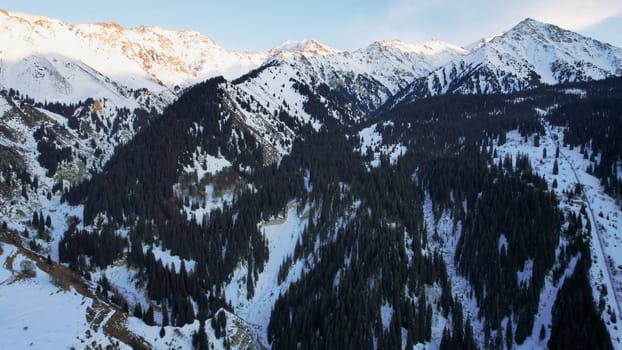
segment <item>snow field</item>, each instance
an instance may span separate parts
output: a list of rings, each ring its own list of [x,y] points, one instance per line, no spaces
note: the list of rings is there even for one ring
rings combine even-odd
[[[297,261],[292,265],[284,282],[279,285],[278,280],[279,268],[286,257],[292,256],[299,238],[308,222],[304,214],[300,218],[297,213],[297,204],[292,202],[288,205],[285,216],[274,220],[260,223],[259,227],[267,241],[269,249],[269,259],[266,263],[263,270],[259,275],[255,285],[254,296],[249,299],[246,293],[246,286],[247,266],[243,262],[234,273],[230,282],[225,288],[225,295],[232,303],[236,314],[246,323],[256,329],[256,336],[265,337],[266,332],[273,306],[280,294],[285,292],[290,285],[300,277],[303,267],[303,261]],[[267,339],[260,339],[262,344],[267,344]]]
[[[36,266],[36,264],[20,253],[14,246],[7,244],[2,244],[3,252],[0,256],[0,303],[1,307],[0,318],[0,349],[57,349],[70,347],[81,348],[93,342],[104,345],[111,344],[111,340],[103,333],[102,327],[96,327],[88,322],[85,316],[89,308],[94,307],[92,300],[79,294],[72,288],[66,292],[54,285],[50,276]],[[23,264],[30,265],[35,273],[33,277],[18,277],[23,271]],[[121,342],[121,348],[126,348]]]

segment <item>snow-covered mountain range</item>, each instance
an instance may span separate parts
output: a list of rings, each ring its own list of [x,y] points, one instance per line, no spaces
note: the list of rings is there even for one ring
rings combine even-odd
[[[315,270],[323,250],[348,222],[372,213],[363,197],[337,176],[324,168],[336,167],[335,173],[348,172],[346,158],[324,163],[331,150],[310,147],[308,139],[331,142],[345,138],[333,155],[349,158],[351,151],[365,161],[360,173],[371,174],[385,166],[413,181],[403,186],[420,187],[416,172],[397,161],[426,142],[406,132],[418,128],[442,135],[442,122],[424,107],[411,109],[406,116],[396,108],[417,100],[436,95],[510,93],[550,85],[597,80],[622,75],[622,49],[528,18],[504,33],[463,48],[433,39],[419,45],[386,39],[352,51],[337,50],[311,39],[285,42],[266,52],[228,51],[203,34],[189,30],[175,31],[145,26],[129,29],[114,23],[70,24],[43,16],[0,11],[0,223],[0,275],[0,303],[11,303],[10,314],[0,312],[0,324],[10,324],[0,336],[0,348],[19,338],[18,347],[31,345],[78,346],[88,342],[120,348],[142,345],[155,348],[190,347],[200,322],[164,326],[162,305],[147,293],[149,277],[131,254],[153,254],[167,268],[197,272],[197,252],[182,255],[166,244],[156,228],[128,244],[138,231],[131,220],[118,224],[109,208],[132,212],[127,197],[142,205],[151,177],[139,178],[126,170],[147,159],[145,167],[176,179],[157,188],[174,196],[165,200],[167,215],[181,214],[203,235],[213,209],[222,217],[247,189],[251,204],[268,203],[276,208],[242,208],[221,224],[228,229],[209,232],[229,244],[228,230],[240,220],[264,237],[268,256],[258,270],[249,258],[236,261],[226,281],[207,287],[229,303],[214,311],[206,329],[212,345],[237,348],[271,347],[267,331],[275,306],[292,285]],[[622,240],[618,232],[622,213],[591,170],[602,155],[563,144],[564,126],[554,127],[545,119],[556,107],[544,98],[535,105],[524,108],[543,118],[519,132],[513,126],[483,136],[482,153],[489,147],[499,165],[507,157],[511,165],[515,149],[532,157],[537,171],[560,197],[568,196],[559,206],[568,212],[579,213],[591,203],[602,215],[583,215],[612,246],[591,247],[596,267],[591,269],[594,297],[600,290],[601,316],[615,315],[622,292],[620,277],[602,272],[622,261],[614,249]],[[485,328],[470,283],[456,271],[454,257],[463,219],[447,211],[437,213],[427,188],[418,230],[432,243],[423,249],[410,237],[404,258],[414,265],[414,255],[431,256],[432,249],[443,253],[451,277],[450,290],[459,297],[478,332]],[[44,260],[61,261],[59,243],[76,227],[97,235],[109,224],[126,245],[113,264],[90,269],[88,282],[64,266]],[[541,347],[550,336],[551,310],[561,284],[546,276],[534,328],[521,348]],[[440,343],[451,317],[438,311],[442,282],[426,284],[423,299],[411,289],[406,291],[410,304],[431,301],[432,338],[421,344],[434,348]],[[315,189],[334,180],[345,204],[338,207],[327,239],[304,242],[308,234],[317,227],[330,187],[322,194]],[[56,307],[40,319],[32,316],[44,309],[47,296],[68,308],[73,326],[51,338],[46,335]],[[121,304],[96,290],[103,279],[131,306],[157,306],[152,326],[120,309]],[[597,87],[571,87],[548,93],[576,102],[587,96],[602,96]],[[380,332],[388,330],[397,305],[382,299]],[[85,202],[73,203],[69,196],[109,196],[109,188],[117,189],[101,208]],[[336,258],[340,271],[332,283],[337,287],[352,261],[352,254]],[[283,187],[256,181],[264,164]],[[549,274],[571,275],[576,260],[566,267],[561,259]],[[278,196],[298,186],[304,187],[305,196],[283,199]],[[521,283],[528,279],[533,258],[517,276]],[[521,104],[534,97],[508,96],[508,104]],[[162,152],[146,152],[152,141],[161,139]],[[616,322],[606,324],[612,337],[621,337]],[[20,337],[28,325],[41,336]],[[484,116],[502,115],[501,108],[489,107]],[[400,228],[393,217],[385,217],[387,227]],[[251,230],[243,230],[233,241],[244,241]],[[90,224],[85,213],[88,204],[96,219]],[[259,199],[268,184],[278,189]],[[214,320],[225,313],[227,321],[217,327]],[[293,152],[296,142],[311,154]],[[498,320],[512,330],[512,312],[508,319]],[[38,301],[33,304],[19,298],[22,293]],[[202,300],[189,298],[194,312]],[[504,234],[497,246],[509,247]],[[238,219],[243,211],[259,214]],[[478,345],[485,345],[484,335],[478,334]],[[588,185],[579,199],[579,184]],[[153,223],[149,217],[126,216]],[[60,294],[58,286],[76,292]],[[97,182],[100,192],[87,192]],[[566,249],[567,241],[562,239],[558,250]],[[303,243],[315,247],[304,253]],[[43,224],[43,213],[49,217],[50,224]],[[221,339],[221,327],[230,335]],[[505,334],[501,323],[496,335]],[[32,285],[45,292],[33,292]],[[147,207],[157,213],[164,209]]]
[[[271,134],[278,121],[274,117],[282,110],[291,114],[301,123],[311,122],[316,128],[325,123],[305,110],[305,103],[314,99],[309,94],[315,95],[325,107],[330,118],[354,122],[362,119],[416,79],[425,76],[434,69],[467,54],[465,49],[435,40],[416,45],[395,41],[380,41],[353,52],[337,51],[313,40],[288,41],[267,52],[237,52],[224,49],[202,34],[191,31],[171,31],[145,26],[127,29],[113,23],[83,24],[69,24],[46,17],[2,11],[0,15],[0,86],[16,90],[38,102],[75,103],[89,98],[109,100],[114,106],[159,110],[172,101],[179,92],[195,83],[219,75],[231,80],[260,67],[255,73],[244,77],[229,87],[232,101],[242,102],[235,109],[262,135]],[[278,135],[268,135],[267,143],[279,143],[284,138]],[[291,140],[293,133],[285,131],[285,139]]]
[[[266,53],[236,52],[225,50],[200,33],[191,31],[171,31],[153,27],[142,26],[132,29],[126,29],[115,23],[69,24],[46,17],[2,11],[0,15],[0,56],[2,72],[0,76],[0,85],[20,90],[38,100],[69,102],[90,98],[122,99],[128,97],[128,90],[146,89],[156,94],[195,83],[217,75],[233,78],[259,65],[267,57]]]
[[[300,42],[287,42],[271,50],[267,59],[261,67],[235,80],[226,87],[236,114],[241,115],[266,144],[272,144],[272,152],[281,155],[287,153],[299,125],[309,125],[317,130],[332,123],[352,125],[362,121],[384,104],[393,96],[418,78],[425,76],[434,69],[467,53],[465,49],[435,40],[416,45],[412,45],[397,41],[380,41],[358,50],[350,52],[335,50],[313,40],[304,40]],[[290,115],[290,120],[283,119],[285,115]]]
[[[229,89],[232,101],[240,101],[246,108],[237,108],[251,123],[276,125],[275,116],[282,110],[291,114],[299,123],[312,123],[316,128],[327,122],[307,110],[323,106],[325,115],[342,123],[356,122],[399,103],[427,96],[450,93],[502,93],[531,88],[543,84],[595,80],[622,74],[622,50],[566,30],[530,19],[524,20],[503,34],[477,42],[466,49],[436,40],[418,44],[410,44],[393,40],[378,41],[355,51],[338,51],[314,40],[287,41],[267,52],[239,52],[226,50],[201,33],[186,30],[174,31],[145,26],[129,29],[114,23],[71,24],[41,16],[1,11],[0,19],[0,87],[17,90],[39,102],[74,103],[88,98],[105,99],[117,106],[160,110],[174,99],[183,89],[203,80],[220,75],[234,83]],[[258,132],[267,133],[267,127]],[[256,109],[247,108],[255,103]]]
[[[421,44],[413,45],[398,41],[378,41],[364,48],[349,52],[335,50],[313,40],[306,40],[299,42],[287,42],[271,50],[263,70],[238,84],[245,94],[253,96],[264,103],[278,106],[284,104],[298,106],[297,115],[309,115],[302,107],[302,102],[309,99],[308,93],[312,93],[321,97],[331,117],[344,122],[361,120],[374,111],[391,97],[417,79],[426,76],[434,69],[463,56],[468,52],[459,47],[436,40],[431,40]],[[279,92],[275,97],[275,89]],[[308,89],[303,89],[302,84]]]
[[[612,46],[553,25],[527,18],[508,31],[491,39],[484,39],[475,45],[470,53],[435,70],[425,78],[419,79],[396,96],[394,101],[408,101],[423,97],[442,94],[461,93],[465,94],[476,93],[505,93],[524,90],[544,84],[553,85],[566,82],[597,80],[622,75],[622,49]]]
[[[161,111],[187,88],[198,82],[221,75],[233,82],[226,84],[231,112],[247,125],[277,157],[287,153],[295,132],[293,124],[285,125],[279,116],[282,110],[294,117],[294,124],[311,124],[317,128],[333,119],[339,122],[357,122],[378,108],[399,91],[436,68],[466,54],[465,49],[435,40],[416,45],[395,41],[380,41],[352,52],[334,50],[314,40],[288,41],[267,52],[239,52],[226,50],[204,35],[189,30],[173,31],[144,26],[128,29],[114,23],[72,24],[41,16],[0,11],[0,86],[6,90],[14,90],[38,103],[55,102],[71,105],[89,99],[98,100],[111,107],[109,115],[103,116],[114,125],[118,108],[123,108]],[[317,108],[325,109],[320,118],[317,114]]]

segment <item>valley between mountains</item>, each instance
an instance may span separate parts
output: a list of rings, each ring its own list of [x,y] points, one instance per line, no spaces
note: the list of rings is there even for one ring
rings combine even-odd
[[[503,33],[466,48],[432,39],[419,45],[386,39],[352,51],[337,50],[311,39],[286,42],[266,52],[227,51],[202,33],[143,26],[129,29],[114,23],[72,24],[37,15],[0,11],[0,348],[277,349],[622,349],[622,49],[528,17]]]

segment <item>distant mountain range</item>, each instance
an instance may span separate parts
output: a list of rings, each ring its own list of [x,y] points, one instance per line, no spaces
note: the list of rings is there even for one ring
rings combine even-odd
[[[418,79],[394,98],[395,102],[413,100],[423,97],[455,93],[469,94],[473,93],[482,94],[505,93],[519,91],[536,87],[544,84],[551,85],[568,82],[577,82],[603,79],[609,77],[622,75],[622,49],[598,41],[558,27],[531,19],[525,19],[507,32],[475,46],[470,53],[435,70],[425,77]]]

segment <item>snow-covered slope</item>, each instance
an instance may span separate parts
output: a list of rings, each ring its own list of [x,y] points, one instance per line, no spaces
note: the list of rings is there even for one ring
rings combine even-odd
[[[101,326],[106,325],[115,313],[113,308],[78,292],[76,286],[60,279],[60,275],[52,276],[51,271],[61,271],[61,268],[47,265],[43,261],[13,245],[0,242],[0,285],[2,289],[0,300],[3,305],[3,311],[0,315],[1,325],[0,346],[4,349],[22,349],[27,347],[35,349],[74,347],[81,347],[86,341],[100,344],[104,346],[116,344],[117,340],[106,336]],[[62,318],[57,317],[62,314]]]
[[[517,130],[507,133],[507,142],[497,148],[500,159],[508,155],[512,157],[522,153],[528,155],[536,172],[544,176],[560,199],[560,208],[567,212],[572,212],[583,217],[592,229],[590,230],[592,265],[589,273],[596,304],[601,298],[608,308],[601,309],[601,316],[606,323],[615,348],[621,347],[622,331],[612,319],[611,314],[619,314],[619,301],[621,297],[622,283],[619,274],[622,258],[618,247],[622,240],[619,230],[622,218],[621,210],[612,197],[606,194],[598,179],[586,171],[591,162],[584,158],[579,149],[566,145],[562,142],[565,128],[552,126],[543,119],[542,121],[545,126],[545,137],[541,138],[540,146],[535,146],[533,140],[526,140]],[[542,149],[555,150],[558,146],[560,157],[542,157]],[[550,310],[538,313],[539,322],[551,322]],[[566,194],[575,191],[578,184],[582,187],[583,194],[573,197]],[[533,339],[519,348],[532,349],[536,340],[534,334]],[[553,173],[554,164],[559,161],[559,174]],[[547,111],[539,111],[546,118]],[[549,305],[553,304],[553,298],[549,297]],[[610,292],[602,292],[603,289]]]
[[[622,49],[598,41],[558,27],[531,19],[525,19],[507,32],[488,40],[484,40],[473,45],[471,53],[436,70],[424,79],[420,79],[396,96],[394,102],[448,93],[505,93],[532,88],[542,84],[556,84],[568,82],[596,80],[622,75]]]
[[[425,75],[432,70],[467,53],[465,49],[433,39],[424,43],[411,45],[398,40],[389,40],[377,41],[366,47],[351,52],[335,50],[313,40],[304,40],[300,42],[287,42],[271,50],[272,59],[282,63],[293,64],[303,69],[308,73],[316,73],[318,79],[333,85],[339,84],[338,79],[351,75],[361,75],[380,82],[390,93],[394,93],[405,86],[412,79]]]
[[[14,239],[14,234],[6,231],[0,231],[0,300],[3,306],[3,311],[0,315],[0,345],[3,349],[98,348],[103,347],[115,349],[184,349],[192,347],[192,338],[199,328],[199,321],[180,327],[164,326],[148,326],[142,320],[128,315],[101,295],[91,292],[89,283],[83,281],[66,267],[53,263],[47,263],[43,257],[25,250],[18,244],[5,242]],[[217,337],[209,319],[206,322],[206,333],[212,349],[226,349],[225,340],[234,348],[247,348],[253,341],[250,329],[236,316],[224,310],[220,310],[226,317],[226,336]]]
[[[465,55],[469,51],[435,40],[413,45],[397,41],[379,41],[359,50],[348,52],[335,50],[313,40],[288,41],[267,52],[237,52],[224,49],[202,34],[189,30],[173,31],[144,26],[128,29],[114,23],[72,24],[41,16],[0,11],[0,88],[15,90],[37,102],[75,103],[91,98],[119,107],[160,111],[187,87],[211,77],[222,75],[227,79],[241,77],[228,87],[233,115],[238,115],[241,122],[260,133],[265,142],[278,145],[278,154],[287,153],[298,126],[309,123],[316,129],[335,120],[344,123],[356,122],[372,113],[396,93],[434,69]],[[281,112],[288,114],[294,121],[281,118]]]
[[[313,40],[304,40],[300,42],[288,41],[270,51],[270,57],[262,68],[236,82],[242,94],[253,96],[258,102],[276,114],[281,108],[302,122],[310,122],[316,126],[327,121],[318,119],[318,113],[311,110],[321,104],[326,108],[326,117],[345,122],[355,122],[369,115],[396,93],[410,84],[416,79],[424,76],[437,67],[465,55],[467,51],[456,46],[434,40],[422,44],[412,45],[397,41],[378,41],[364,48],[349,52],[335,50]],[[314,103],[311,95],[315,95],[319,103]]]
[[[20,90],[38,100],[55,100],[63,102],[74,102],[88,97],[97,98],[103,97],[110,98],[130,93],[126,90],[147,89],[157,94],[179,86],[184,87],[217,75],[234,78],[259,65],[267,57],[266,53],[233,52],[223,49],[210,39],[197,32],[185,30],[173,31],[143,26],[128,30],[115,23],[82,24],[76,25],[40,16],[0,11],[0,85]]]

